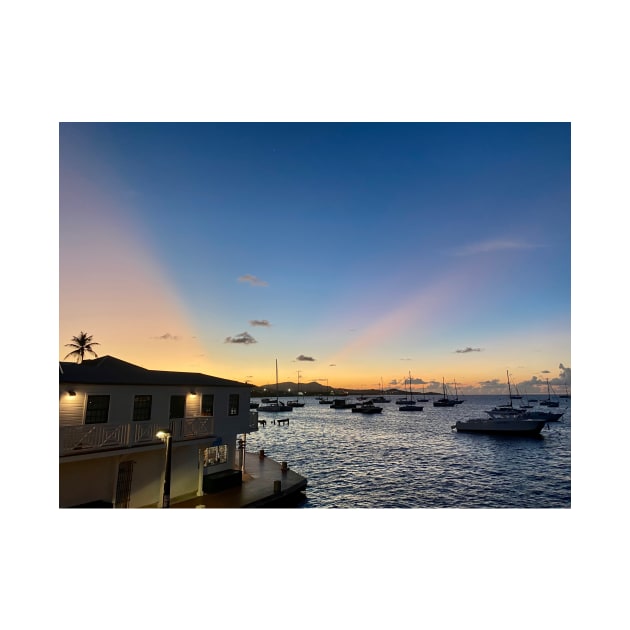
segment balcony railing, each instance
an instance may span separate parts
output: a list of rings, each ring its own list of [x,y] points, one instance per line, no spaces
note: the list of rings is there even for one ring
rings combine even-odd
[[[236,424],[234,418],[220,418],[200,416],[188,418],[172,419],[166,427],[164,423],[138,422],[117,425],[109,424],[94,424],[60,427],[60,437],[59,442],[60,456],[150,445],[162,443],[156,436],[158,431],[168,428],[172,433],[174,443],[215,436],[224,438],[233,433],[241,433],[245,431],[242,420]],[[250,411],[247,420],[247,432],[258,431],[258,413]]]

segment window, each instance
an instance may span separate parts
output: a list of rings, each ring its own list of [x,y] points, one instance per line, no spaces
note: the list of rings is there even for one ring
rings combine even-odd
[[[229,416],[239,415],[239,394],[229,394]]]
[[[88,395],[85,422],[86,424],[99,423],[106,423],[108,420],[108,415],[110,395]]]
[[[202,394],[201,413],[202,416],[214,416],[214,394]]]
[[[221,445],[219,446],[211,447],[204,449],[203,454],[204,463],[204,467],[212,466],[223,463],[227,463],[227,457],[228,453],[227,449],[227,445]]]
[[[185,395],[172,395],[170,402],[170,412],[169,419],[180,418],[185,418],[185,407],[186,399]]]
[[[139,421],[150,420],[151,416],[152,399],[152,395],[136,395],[134,399],[133,421]]]

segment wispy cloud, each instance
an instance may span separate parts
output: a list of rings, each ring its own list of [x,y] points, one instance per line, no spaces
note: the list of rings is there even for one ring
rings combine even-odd
[[[411,358],[400,358],[401,361],[411,361]]]
[[[251,336],[248,332],[244,332],[232,337],[226,337],[224,343],[241,344],[245,344],[245,345],[257,343],[257,340]]]
[[[482,350],[481,348],[477,348],[467,347],[463,349],[459,349],[455,350],[455,353],[464,353],[477,352],[481,352]]]
[[[245,274],[247,275],[240,276],[238,279],[239,282],[247,282],[254,286],[267,286],[268,284],[267,282],[260,279],[255,276],[250,274]]]
[[[152,337],[153,339],[162,340],[168,340],[177,341],[181,338],[175,335],[171,335],[170,333],[166,333],[160,336]]]
[[[496,252],[500,251],[521,250],[533,249],[540,246],[522,241],[503,239],[497,239],[475,243],[456,249],[451,250],[451,253],[456,256],[469,256]]]
[[[270,321],[266,320],[250,320],[249,322],[251,326],[267,327],[271,327]]]
[[[315,358],[307,356],[301,354],[297,357],[296,358],[297,361],[311,361],[309,362],[315,361]]]
[[[329,364],[329,367],[336,367],[336,364]]]

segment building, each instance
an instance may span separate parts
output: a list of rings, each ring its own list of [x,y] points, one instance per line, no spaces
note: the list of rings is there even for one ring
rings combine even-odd
[[[59,502],[61,508],[76,507],[155,508],[190,499],[210,491],[241,483],[240,460],[245,451],[237,448],[238,435],[258,431],[257,413],[250,411],[250,388],[247,384],[197,373],[149,370],[109,356],[77,363],[61,362],[59,376]]]

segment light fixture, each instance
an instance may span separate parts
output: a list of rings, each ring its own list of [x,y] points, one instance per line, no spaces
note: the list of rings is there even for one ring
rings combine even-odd
[[[73,397],[76,396],[76,391],[72,390],[68,390],[67,392],[69,396]]]
[[[196,396],[197,394],[197,392],[195,390],[191,390],[190,393],[192,396]]]

